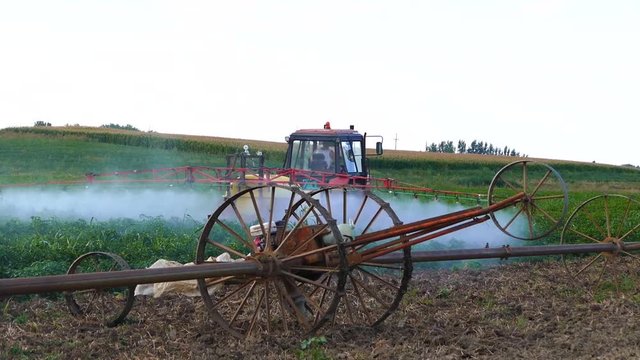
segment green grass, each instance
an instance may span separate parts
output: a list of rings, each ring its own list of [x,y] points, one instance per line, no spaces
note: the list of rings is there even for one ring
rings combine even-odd
[[[41,219],[36,217],[28,221],[14,220],[0,223],[0,262],[0,278],[64,274],[74,260],[82,254],[93,251],[103,251],[115,253],[121,256],[134,268],[145,268],[161,257],[185,263],[193,261],[198,238],[202,224],[189,219],[143,218],[139,220],[121,219],[100,222],[80,220]]]
[[[41,183],[63,181],[83,180],[86,173],[91,172],[95,173],[186,166],[226,166],[226,159],[222,156],[212,156],[208,154],[111,144],[95,142],[75,137],[53,137],[26,135],[20,136],[0,132],[0,184]]]

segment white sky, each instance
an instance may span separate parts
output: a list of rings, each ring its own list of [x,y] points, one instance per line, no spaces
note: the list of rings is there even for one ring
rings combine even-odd
[[[21,1],[0,0],[0,128],[31,125],[39,119],[56,125],[75,124],[94,126],[115,123],[161,132],[279,141],[295,129],[320,127],[329,120],[335,129],[353,124],[359,131],[384,136],[386,149],[399,149],[420,151],[429,143],[444,140],[486,141],[501,147],[506,145],[532,157],[640,165],[636,142],[640,105],[640,1],[545,0],[541,1],[492,0],[444,1],[326,1],[139,1],[131,0]]]

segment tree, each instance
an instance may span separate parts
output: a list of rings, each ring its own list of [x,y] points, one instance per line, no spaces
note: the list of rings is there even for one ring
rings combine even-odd
[[[467,149],[466,148],[466,142],[464,140],[460,140],[458,141],[457,152],[460,153],[465,153]]]
[[[467,152],[473,154],[477,153],[477,147],[478,145],[476,140],[474,139],[471,143],[469,149],[468,148]]]
[[[140,130],[133,126],[129,124],[128,124],[124,126],[117,124],[109,123],[111,124],[105,125],[107,124],[99,126],[102,128],[108,128],[124,130],[139,131],[141,131]]]
[[[491,143],[474,139],[468,147],[465,140],[458,140],[457,147],[455,147],[453,141],[448,140],[437,143],[434,142],[430,144],[425,143],[425,150],[429,152],[448,153],[462,153],[477,154],[499,156],[508,156],[519,157],[521,156],[519,152],[506,146],[503,148],[496,146]],[[525,158],[527,155],[523,155]]]
[[[34,123],[34,127],[48,127],[52,126],[51,123],[42,121],[37,121]]]

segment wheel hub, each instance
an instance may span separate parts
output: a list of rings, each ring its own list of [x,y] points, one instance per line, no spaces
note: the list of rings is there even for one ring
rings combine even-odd
[[[608,259],[613,259],[617,257],[622,250],[624,243],[623,241],[616,237],[607,237],[601,242],[604,243],[611,243],[616,245],[614,251],[610,252],[603,252],[602,254]]]

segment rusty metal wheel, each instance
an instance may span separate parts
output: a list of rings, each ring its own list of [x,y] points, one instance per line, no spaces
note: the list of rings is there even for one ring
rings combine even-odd
[[[240,276],[234,275],[209,279],[198,279],[198,285],[203,299],[213,319],[222,327],[237,337],[259,336],[263,334],[294,332],[313,333],[333,317],[344,286],[346,275],[346,260],[341,243],[342,236],[330,214],[314,199],[300,190],[283,186],[263,186],[244,190],[225,201],[209,218],[200,237],[196,254],[196,263],[231,261],[249,261],[258,262],[262,269],[262,274],[255,276]],[[337,282],[329,284],[324,283],[322,279],[328,273],[336,274]],[[333,239],[332,243],[322,242],[320,238]]]
[[[633,290],[635,295],[637,290],[638,268],[640,258],[637,243],[640,239],[640,202],[623,195],[607,194],[593,197],[576,208],[569,218],[562,231],[561,244],[615,244],[615,251],[583,254],[570,254],[562,255],[562,260],[567,271],[577,282],[584,286],[593,295],[602,295],[611,290],[620,291]]]
[[[490,185],[488,193],[489,206],[513,196],[523,195],[513,206],[497,212],[492,212],[491,217],[495,225],[504,233],[515,238],[525,240],[534,240],[547,236],[561,225],[567,213],[568,205],[568,194],[566,185],[557,171],[548,165],[530,160],[521,160],[509,164],[502,168],[494,177]]]
[[[135,286],[128,287],[92,289],[66,292],[64,292],[64,297],[70,311],[73,315],[87,318],[97,320],[110,327],[116,326],[124,320],[134,304],[134,294]],[[78,257],[68,269],[67,274],[73,274],[129,270],[130,268],[126,261],[119,256],[115,254],[104,252],[89,252]]]
[[[375,263],[375,255],[380,248],[391,243],[404,241],[404,236],[387,238],[383,240],[352,246],[353,241],[364,235],[376,231],[389,229],[402,223],[389,204],[376,195],[368,191],[331,188],[314,191],[311,195],[321,203],[329,212],[330,216],[336,220],[344,238],[343,244],[349,265],[349,270],[344,295],[340,300],[334,322],[340,324],[377,326],[396,310],[406,290],[411,277],[412,265],[409,247],[396,251],[402,255],[402,261],[397,264],[385,264]],[[335,273],[327,273],[322,280],[328,285],[338,280]]]

